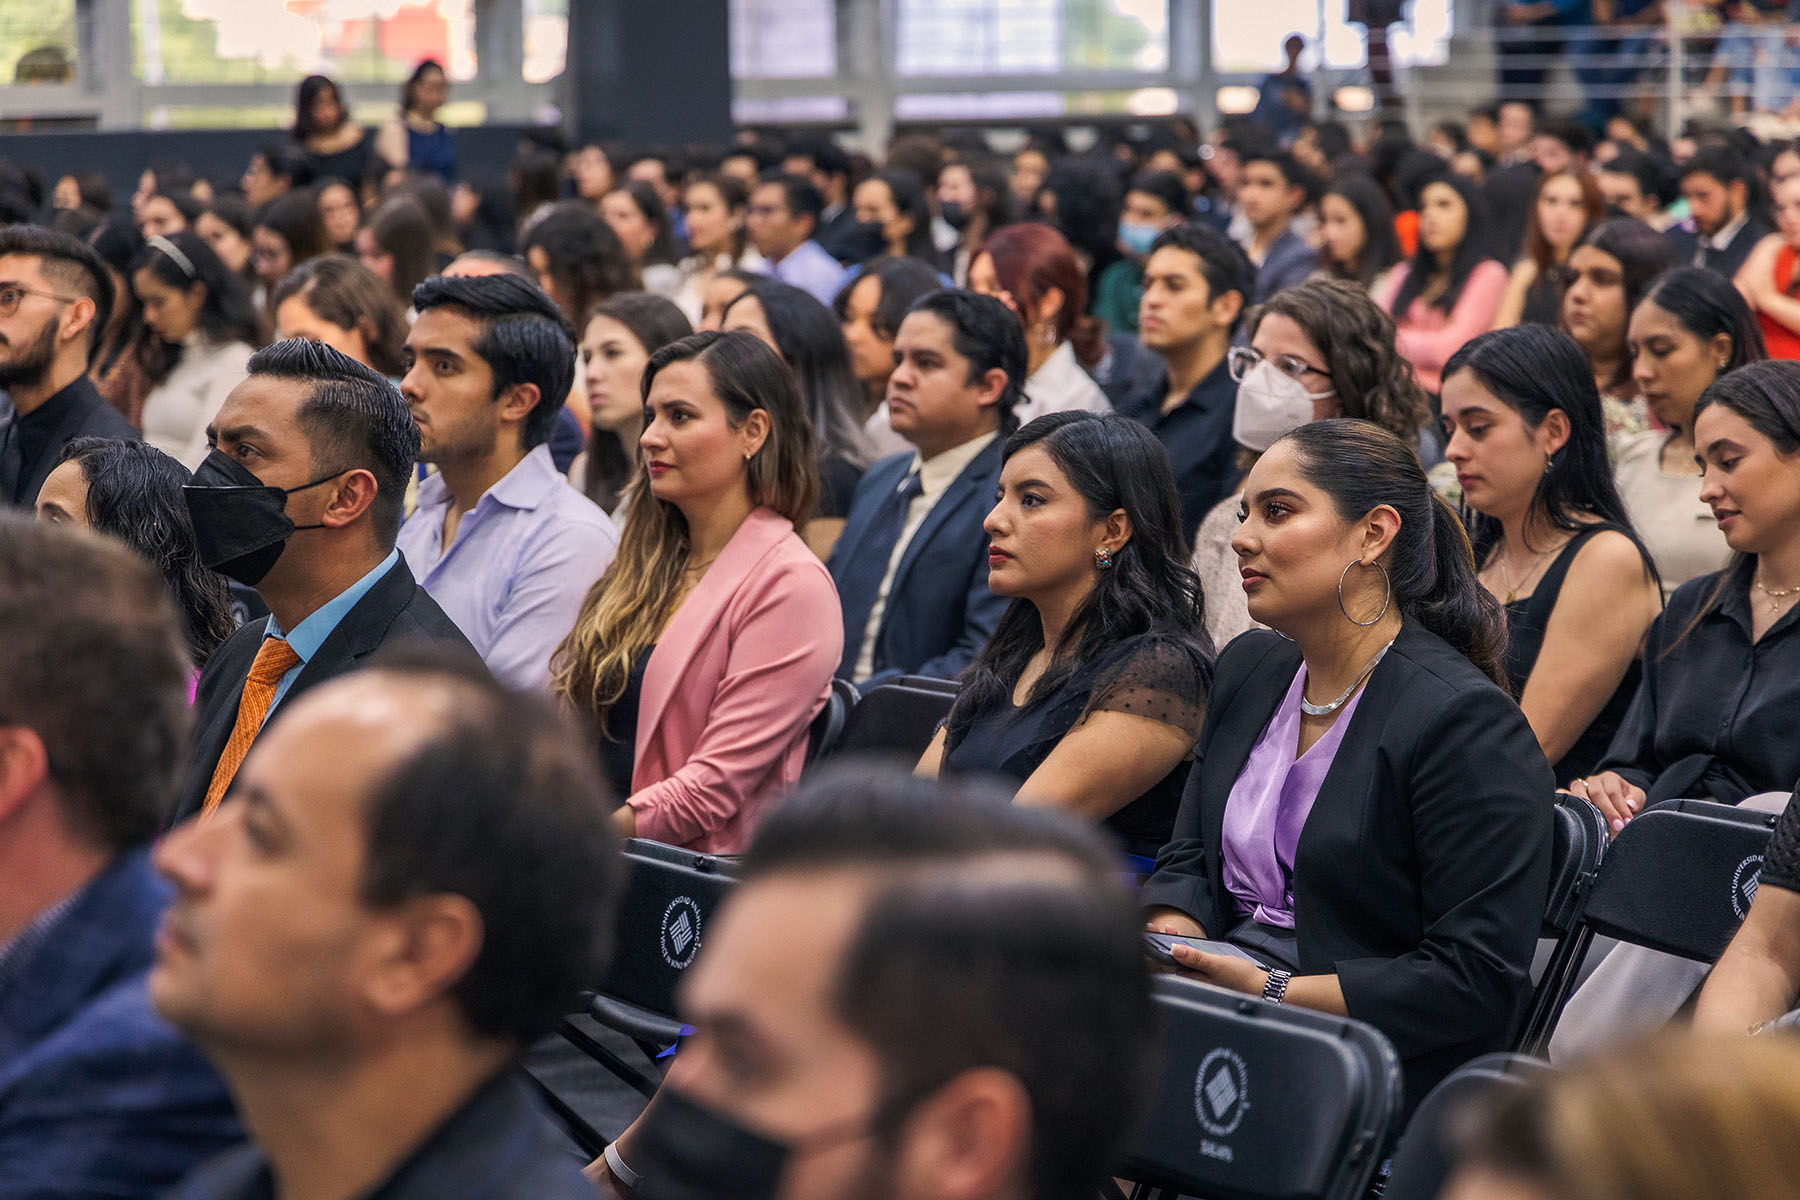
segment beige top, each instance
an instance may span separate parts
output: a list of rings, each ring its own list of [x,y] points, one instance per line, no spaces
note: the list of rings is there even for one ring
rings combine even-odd
[[[205,431],[234,387],[247,377],[247,364],[254,350],[243,342],[210,343],[197,331],[184,340],[181,358],[167,377],[148,392],[141,415],[141,427],[145,442],[182,462],[192,471],[209,453]]]
[[[1208,512],[1196,532],[1192,568],[1199,577],[1204,598],[1204,623],[1216,649],[1220,649],[1241,633],[1262,627],[1249,615],[1238,558],[1230,544],[1240,524],[1239,513],[1244,494],[1239,490],[1216,505]]]
[[[1701,476],[1666,473],[1661,467],[1661,452],[1672,434],[1655,430],[1624,437],[1617,442],[1615,481],[1629,517],[1660,572],[1665,599],[1683,582],[1722,569],[1731,552],[1707,505],[1700,501]]]

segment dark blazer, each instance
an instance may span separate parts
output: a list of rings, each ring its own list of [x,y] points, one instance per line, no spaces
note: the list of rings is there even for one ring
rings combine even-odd
[[[1694,229],[1678,228],[1668,231],[1667,235],[1674,250],[1679,265],[1698,265],[1712,270],[1731,280],[1742,266],[1758,242],[1773,230],[1769,224],[1753,212],[1729,244],[1722,250],[1699,250],[1699,233]]]
[[[152,1010],[144,980],[153,961],[153,933],[170,893],[141,850],[124,854],[95,879],[0,989],[0,1199],[15,1200],[48,1196],[145,1197],[158,1195],[196,1165],[243,1138],[225,1087],[197,1051]]]
[[[139,435],[124,416],[101,396],[90,380],[83,376],[49,398],[44,406],[22,421],[44,424],[33,433],[33,440],[44,439],[36,453],[24,459],[12,494],[0,497],[0,504],[10,501],[24,507],[32,507],[45,480],[58,464],[64,446],[75,438],[90,436],[137,441]],[[22,437],[23,430],[16,428],[11,432],[14,438]]]
[[[1394,1044],[1403,1061],[1409,1108],[1449,1071],[1478,1054],[1505,1048],[1529,995],[1529,972],[1547,899],[1554,779],[1518,705],[1444,641],[1409,620],[1391,650],[1372,674],[1300,836],[1292,880],[1299,975],[1336,973],[1351,1016],[1377,1026]],[[1260,629],[1240,636],[1218,657],[1199,763],[1190,776],[1172,837],[1140,897],[1145,906],[1171,906],[1192,916],[1213,936],[1223,936],[1241,920],[1222,882],[1221,833],[1228,794],[1302,662],[1297,644]]]
[[[559,1200],[596,1200],[594,1186],[585,1180],[567,1142],[551,1124],[521,1078],[510,1068],[478,1091],[369,1195],[370,1200]],[[167,1200],[262,1200],[275,1194],[269,1164],[258,1146],[247,1145],[223,1154],[194,1173],[167,1196]]]
[[[402,557],[343,618],[301,670],[269,720],[275,720],[297,695],[318,684],[351,671],[389,643],[418,638],[449,643],[475,653],[462,633],[416,581]],[[213,774],[235,724],[247,676],[266,633],[266,623],[256,620],[242,627],[216,649],[201,673],[195,700],[195,734],[186,778],[169,823],[178,822],[200,810]]]
[[[1267,256],[1258,270],[1253,303],[1261,303],[1277,292],[1303,282],[1319,269],[1320,262],[1318,254],[1297,234],[1290,227],[1270,246]]]
[[[896,570],[876,640],[870,684],[878,684],[906,674],[954,679],[993,633],[1009,601],[988,589],[988,539],[982,524],[993,505],[1000,471],[1003,436],[996,436],[938,498],[906,548]],[[849,550],[865,537],[885,501],[902,483],[914,460],[908,451],[883,459],[868,470],[858,487],[830,565],[836,582]],[[845,612],[844,677],[853,672],[869,614]]]

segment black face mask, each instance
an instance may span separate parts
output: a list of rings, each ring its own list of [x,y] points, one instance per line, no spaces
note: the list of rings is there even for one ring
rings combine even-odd
[[[967,228],[974,215],[959,202],[951,201],[941,201],[940,206],[940,214],[943,220],[953,229],[960,232]]]
[[[664,1088],[642,1120],[629,1164],[640,1178],[634,1194],[642,1200],[775,1200],[787,1166],[791,1158],[841,1145],[874,1132],[865,1122],[829,1129],[790,1146],[772,1141],[693,1101],[674,1088]]]
[[[839,244],[845,260],[853,264],[858,264],[885,253],[887,249],[887,243],[882,224],[878,222],[857,222]]]
[[[194,473],[192,482],[182,488],[194,529],[202,565],[246,586],[254,587],[277,562],[293,532],[324,527],[320,524],[297,526],[285,511],[287,496],[320,485],[346,473],[342,470],[290,490],[265,484],[240,463],[215,448]]]

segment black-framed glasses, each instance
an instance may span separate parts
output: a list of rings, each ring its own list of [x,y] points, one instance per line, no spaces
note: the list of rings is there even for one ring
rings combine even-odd
[[[7,284],[0,287],[0,318],[11,317],[17,312],[26,295],[36,295],[66,303],[72,303],[79,298],[60,294],[19,284]]]
[[[1303,383],[1307,374],[1316,374],[1329,380],[1331,376],[1328,371],[1318,368],[1293,355],[1280,355],[1268,359],[1250,346],[1236,346],[1229,351],[1228,362],[1231,378],[1239,382],[1261,362],[1269,361],[1277,370]]]

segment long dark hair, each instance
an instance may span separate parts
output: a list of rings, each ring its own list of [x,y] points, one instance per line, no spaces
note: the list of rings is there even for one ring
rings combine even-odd
[[[1132,523],[1132,538],[1114,554],[1112,568],[1098,572],[1095,585],[1075,613],[1048,669],[1032,687],[1030,702],[1057,693],[1075,674],[1132,637],[1156,634],[1187,645],[1198,659],[1209,662],[1214,652],[1203,622],[1204,603],[1200,580],[1190,567],[1178,496],[1166,453],[1152,433],[1131,418],[1068,410],[1039,417],[1009,436],[1002,451],[1004,460],[1035,444],[1044,450],[1082,498],[1094,520],[1123,508]],[[1042,623],[1032,602],[1017,598],[1007,609],[995,631],[961,678],[961,688],[948,720],[948,741],[954,746],[977,718],[1007,703],[1027,663],[1043,646]]]
[[[854,414],[861,409],[862,388],[855,376],[841,327],[828,308],[807,292],[787,284],[759,277],[725,308],[725,313],[749,296],[759,304],[780,352],[793,374],[810,417],[821,462],[836,458],[862,468],[872,459],[872,451]]]
[[[627,196],[654,230],[652,242],[643,256],[642,265],[674,264],[677,256],[673,230],[669,214],[656,191],[646,180],[627,180],[615,186],[613,190]]]
[[[122,540],[161,572],[177,603],[191,659],[196,666],[203,665],[215,648],[236,629],[226,579],[201,565],[196,539],[182,491],[192,476],[178,460],[142,442],[84,436],[70,441],[63,449],[60,462],[77,462],[87,485],[86,516],[91,527]]]
[[[328,77],[316,74],[305,77],[297,87],[295,120],[292,129],[292,137],[303,144],[310,137],[319,132],[326,132],[314,125],[311,110],[314,102],[319,95],[328,91],[336,97],[342,115],[340,125],[351,120],[349,108],[338,85]]]
[[[392,258],[390,289],[402,305],[408,303],[415,287],[436,272],[435,236],[429,214],[422,204],[409,195],[396,195],[385,201],[366,218],[366,224],[379,250]]]
[[[1472,183],[1452,173],[1442,172],[1425,181],[1420,190],[1421,198],[1426,187],[1437,184],[1451,188],[1459,196],[1466,209],[1465,231],[1449,263],[1449,281],[1444,291],[1429,305],[1446,313],[1452,311],[1470,275],[1478,265],[1493,258],[1487,243],[1488,212],[1484,199]],[[1412,302],[1419,297],[1439,268],[1436,256],[1421,240],[1391,309],[1397,320],[1403,320]]]
[[[1577,248],[1591,247],[1614,258],[1620,265],[1627,320],[1654,279],[1676,265],[1676,256],[1668,237],[1637,218],[1610,218],[1593,227],[1577,244]],[[1609,382],[1609,390],[1631,385],[1631,366],[1629,353],[1622,353],[1617,376]]]
[[[571,310],[564,313],[573,323],[598,303],[617,293],[640,290],[640,277],[618,237],[593,206],[583,201],[559,201],[527,229],[520,241],[519,256],[528,260],[529,250],[535,246],[544,250],[553,280],[567,293]]]
[[[131,283],[132,264],[143,251],[144,244],[141,234],[128,216],[106,220],[90,233],[86,240],[111,271],[116,272],[122,286],[115,288],[116,335],[103,328],[97,332],[101,339],[92,358],[90,377],[98,379],[111,372],[122,354],[142,344],[146,335],[141,304]]]
[[[1502,689],[1510,688],[1503,661],[1507,643],[1504,611],[1478,579],[1471,543],[1460,519],[1432,490],[1413,449],[1395,435],[1370,422],[1349,418],[1335,418],[1303,424],[1277,441],[1292,445],[1301,475],[1328,495],[1340,519],[1358,521],[1378,506],[1387,505],[1400,514],[1401,526],[1389,548],[1386,568],[1395,606],[1407,617],[1454,647]]]
[[[693,327],[679,307],[664,297],[650,293],[626,292],[609,298],[592,309],[587,321],[603,316],[619,322],[639,342],[647,357],[653,356],[666,345],[693,334]],[[613,432],[596,428],[590,431],[584,494],[609,513],[617,507],[619,498],[638,468],[635,447],[627,445]]]
[[[1322,194],[1342,198],[1356,212],[1364,227],[1364,244],[1353,264],[1330,263],[1329,270],[1334,276],[1355,281],[1366,287],[1372,285],[1378,276],[1400,262],[1402,253],[1395,227],[1395,212],[1385,193],[1374,180],[1360,173],[1348,173],[1338,177]]]
[[[256,348],[265,342],[264,326],[239,278],[223,263],[199,235],[184,230],[166,238],[186,261],[180,261],[157,244],[165,239],[150,241],[133,262],[127,279],[144,269],[165,286],[187,293],[197,284],[205,285],[206,294],[197,318],[197,327],[213,345],[239,341]],[[181,358],[181,344],[165,342],[145,325],[138,347],[140,361],[151,384],[159,384],[168,377]]]
[[[1532,497],[1532,508],[1553,528],[1575,532],[1597,520],[1637,538],[1614,482],[1607,450],[1603,413],[1588,357],[1568,334],[1544,325],[1526,324],[1482,334],[1464,345],[1445,363],[1444,380],[1466,368],[1486,391],[1518,413],[1528,430],[1535,431],[1552,411],[1562,410],[1571,429],[1566,443],[1551,456]],[[1499,541],[1503,530],[1499,520],[1471,509],[1465,502],[1462,513],[1479,563]]]
[[[925,187],[919,175],[906,168],[892,167],[874,173],[869,179],[880,181],[887,187],[896,209],[912,219],[913,227],[906,240],[906,256],[935,262],[938,255],[931,236],[931,213]]]
[[[1719,375],[1767,358],[1766,346],[1759,324],[1740,291],[1725,276],[1704,267],[1678,267],[1655,277],[1638,305],[1654,304],[1700,341],[1706,342],[1723,333],[1731,340],[1731,353]]]

